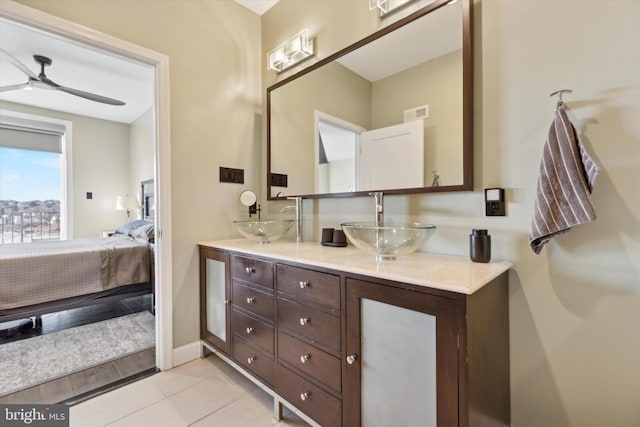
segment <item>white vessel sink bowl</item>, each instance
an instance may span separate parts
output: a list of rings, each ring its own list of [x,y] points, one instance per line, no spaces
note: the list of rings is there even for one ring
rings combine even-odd
[[[268,220],[266,221],[233,221],[234,224],[239,232],[246,238],[264,244],[277,240],[286,234],[291,228],[295,220]]]
[[[426,241],[434,233],[436,226],[429,224],[414,223],[377,225],[372,222],[352,222],[341,224],[342,228],[350,242],[359,249],[365,252],[375,255],[377,260],[393,260],[398,256],[407,255],[421,248]]]

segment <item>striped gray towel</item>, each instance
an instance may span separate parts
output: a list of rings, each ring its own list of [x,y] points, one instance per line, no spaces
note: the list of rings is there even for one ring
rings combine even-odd
[[[573,126],[567,116],[564,106],[560,105],[556,111],[554,121],[550,127],[541,162],[533,218],[531,227],[530,246],[535,253],[539,254],[546,243],[556,235],[567,231],[574,226],[596,220],[596,213],[590,200],[590,194],[599,171],[598,167],[591,159],[585,150]]]

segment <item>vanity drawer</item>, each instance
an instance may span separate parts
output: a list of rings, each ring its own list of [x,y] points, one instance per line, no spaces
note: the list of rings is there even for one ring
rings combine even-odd
[[[241,308],[264,318],[271,321],[274,321],[274,296],[270,293],[263,291],[234,282],[232,285],[232,299],[233,305]]]
[[[261,378],[269,384],[274,384],[274,358],[249,344],[246,340],[234,335],[233,339],[234,347],[234,359],[244,367]]]
[[[288,369],[277,363],[277,377],[276,392],[283,397],[297,408],[312,418],[318,423],[323,426],[341,426],[342,410],[341,401]]]
[[[338,352],[340,351],[340,318],[319,310],[294,302],[278,297],[277,300],[278,307],[277,312],[278,323],[279,327],[285,328],[308,338],[312,341],[326,346]]]
[[[273,262],[269,261],[251,258],[235,255],[231,255],[230,260],[230,270],[232,278],[242,280],[257,285],[273,289],[274,285]]]
[[[264,322],[257,320],[234,309],[233,308],[231,326],[234,333],[246,339],[268,353],[273,354],[274,350],[274,328]]]
[[[341,366],[340,359],[329,354],[303,341],[299,340],[284,332],[278,330],[278,357],[279,361],[284,361],[301,371],[326,385],[338,393],[341,391]]]
[[[277,274],[277,290],[287,294],[296,299],[316,303],[327,307],[336,311],[340,311],[340,277],[336,275],[311,270],[282,264],[278,264],[276,268]]]

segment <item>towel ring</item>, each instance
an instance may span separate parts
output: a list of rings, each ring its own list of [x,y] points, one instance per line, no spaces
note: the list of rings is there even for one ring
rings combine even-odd
[[[574,92],[570,89],[562,89],[553,92],[548,96],[552,97],[557,95],[558,99],[557,103],[557,107],[559,107],[563,105],[563,100],[562,98],[563,94],[567,93],[571,93]]]

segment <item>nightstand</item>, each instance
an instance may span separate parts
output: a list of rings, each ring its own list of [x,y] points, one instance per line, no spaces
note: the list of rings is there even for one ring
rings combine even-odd
[[[115,232],[115,230],[103,230],[102,232],[101,230],[100,236],[104,238],[105,237],[111,237]]]

